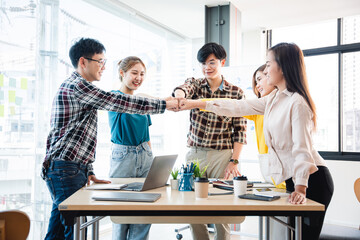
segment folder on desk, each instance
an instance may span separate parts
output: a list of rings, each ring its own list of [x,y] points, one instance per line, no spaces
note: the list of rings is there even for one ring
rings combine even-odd
[[[115,201],[136,202],[154,202],[160,198],[162,194],[158,193],[139,193],[119,192],[96,192],[92,197],[93,200],[100,201]]]

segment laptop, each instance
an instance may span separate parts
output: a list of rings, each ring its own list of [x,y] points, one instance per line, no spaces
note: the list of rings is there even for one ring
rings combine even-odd
[[[160,198],[162,194],[158,193],[139,193],[119,192],[96,192],[91,198],[97,201],[116,201],[135,202],[154,202]]]
[[[144,182],[135,182],[127,184],[128,185],[120,190],[135,191],[144,191],[165,186],[170,174],[170,172],[174,165],[178,155],[165,155],[163,156],[156,156],[153,160],[152,164]]]

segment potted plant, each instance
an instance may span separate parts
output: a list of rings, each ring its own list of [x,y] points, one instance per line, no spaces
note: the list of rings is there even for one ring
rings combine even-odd
[[[179,181],[178,179],[179,169],[175,168],[174,169],[170,171],[172,178],[170,180],[171,189],[177,190],[178,189]]]
[[[195,178],[203,178],[205,172],[206,172],[208,166],[207,164],[204,168],[200,169],[200,164],[198,160],[194,160],[196,161],[193,161],[194,165],[194,169],[193,173]]]

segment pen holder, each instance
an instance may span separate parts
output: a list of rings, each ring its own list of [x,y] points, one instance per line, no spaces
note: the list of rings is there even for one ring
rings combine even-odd
[[[193,190],[192,185],[193,187],[193,173],[182,173],[180,178],[179,187],[179,191],[191,191]]]

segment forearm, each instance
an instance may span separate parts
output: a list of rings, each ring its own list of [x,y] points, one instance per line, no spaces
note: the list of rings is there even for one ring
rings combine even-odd
[[[240,157],[241,152],[243,147],[243,144],[238,142],[234,142],[234,146],[233,150],[232,159],[239,159]]]
[[[306,195],[306,186],[302,185],[296,185],[295,187],[295,191],[303,194]]]
[[[261,99],[238,100],[234,99],[222,99],[220,100],[207,101],[206,104],[206,110],[213,112],[218,115],[222,116],[235,117],[240,117],[248,115],[255,115],[257,114],[262,115],[264,114],[265,106],[265,102]]]
[[[74,90],[74,95],[77,101],[82,105],[92,109],[105,110],[114,112],[134,114],[154,114],[163,113],[166,107],[166,103],[164,100],[160,100],[148,98],[139,97],[130,95],[107,92],[96,87],[84,80],[75,85]]]

